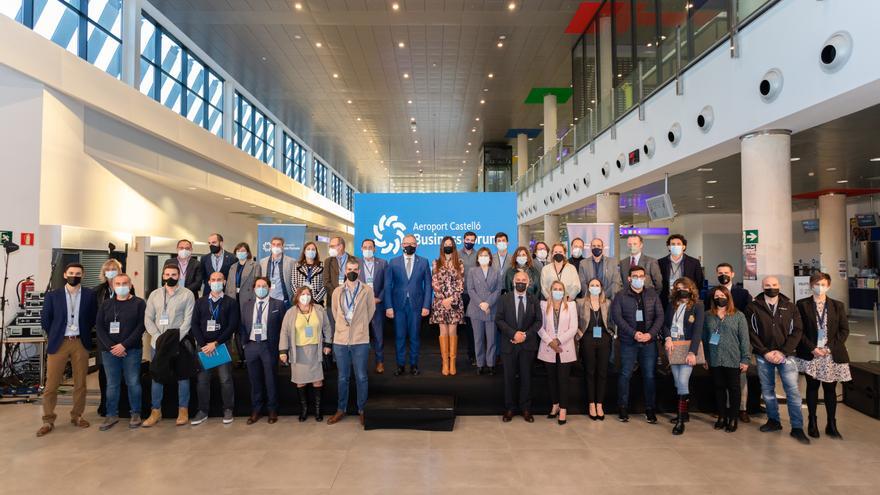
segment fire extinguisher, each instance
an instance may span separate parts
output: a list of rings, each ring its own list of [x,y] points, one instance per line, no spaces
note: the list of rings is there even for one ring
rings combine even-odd
[[[26,294],[35,290],[35,283],[33,277],[28,277],[19,283],[19,305],[21,309],[25,307]]]

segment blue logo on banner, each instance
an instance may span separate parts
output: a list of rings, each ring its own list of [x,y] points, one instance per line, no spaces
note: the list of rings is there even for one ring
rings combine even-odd
[[[274,237],[280,237],[284,239],[284,254],[295,259],[299,259],[303,245],[305,241],[306,226],[301,224],[258,224],[258,244],[254,253],[258,261],[271,255],[271,239]]]
[[[388,193],[374,194],[356,193],[354,210],[355,224],[355,252],[359,257],[361,242],[367,238],[375,239],[376,255],[385,258],[401,255],[404,235],[412,234],[416,237],[421,255],[430,259],[439,255],[439,246],[444,236],[452,236],[461,250],[464,233],[471,231],[477,234],[476,248],[486,246],[495,251],[494,238],[496,233],[503,232],[508,235],[510,252],[517,247],[516,193],[414,193],[408,194]]]

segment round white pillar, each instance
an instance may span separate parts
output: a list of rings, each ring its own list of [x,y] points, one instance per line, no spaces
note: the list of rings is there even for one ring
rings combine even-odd
[[[756,245],[757,280],[744,280],[745,288],[756,294],[762,291],[761,280],[767,275],[779,277],[781,292],[790,298],[794,298],[792,243],[790,139],[791,132],[787,130],[767,130],[746,135],[741,138],[742,230],[757,230],[758,237]],[[721,183],[718,187],[726,187]]]
[[[543,102],[544,126],[543,125],[544,145],[544,154],[548,153],[555,146],[557,138],[557,98],[555,94],[545,94]]]
[[[531,236],[530,227],[526,224],[518,224],[518,246],[524,246],[529,247]]]
[[[620,216],[619,205],[620,197],[619,193],[599,193],[596,199],[597,223],[611,223],[614,225],[612,237],[610,243],[613,248],[608,253],[610,256],[619,257],[619,230]],[[585,240],[588,244],[591,240]]]
[[[529,165],[528,150],[528,136],[524,133],[517,134],[517,169],[516,178],[522,177],[527,171]]]
[[[828,295],[833,298],[842,301],[848,309],[848,258],[847,241],[848,223],[846,217],[846,196],[842,194],[829,193],[818,197],[820,267],[822,271],[829,274],[832,279],[832,284]],[[844,271],[839,270],[844,266]]]
[[[544,242],[548,244],[549,246],[560,241],[559,228],[559,216],[554,214],[544,214]]]

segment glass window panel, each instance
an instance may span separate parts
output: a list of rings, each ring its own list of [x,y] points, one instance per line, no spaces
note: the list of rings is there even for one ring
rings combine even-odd
[[[264,116],[259,112],[255,110],[254,112],[255,116],[255,120],[254,131],[257,136],[264,138],[264,122],[265,124]]]
[[[4,15],[20,23],[23,23],[23,0],[4,0],[0,2],[0,15]]]
[[[705,0],[700,2],[690,1],[690,16],[689,39],[692,52],[688,59],[692,60],[708,50],[719,40],[729,33],[727,10],[727,0]]]
[[[121,20],[122,0],[89,0],[88,5],[88,17],[95,22],[121,40]]]
[[[275,125],[271,120],[266,119],[266,132],[265,137],[266,141],[274,146],[275,138]]]
[[[659,72],[659,52],[658,48],[659,36],[657,29],[657,16],[655,0],[635,0],[636,24],[636,57],[642,68],[642,98],[655,90],[664,80]],[[639,73],[636,69],[636,79]]]
[[[140,77],[141,77],[139,88],[142,93],[156,100],[155,87],[155,71],[154,66],[144,59],[141,59]]]
[[[680,30],[681,64],[685,65],[688,61],[687,36],[687,13],[686,6],[691,0],[659,0],[660,16],[660,72],[667,79],[674,76],[676,68],[677,49],[675,45],[676,31]]]
[[[584,62],[584,38],[579,38],[572,50],[571,56],[572,58],[572,87],[573,91],[572,100],[573,117],[582,118],[585,112],[584,83],[584,70],[583,66]]]
[[[201,126],[204,126],[205,101],[195,93],[187,90],[187,106],[186,117],[191,121]]]
[[[218,136],[222,137],[222,111],[216,107],[210,106],[208,108],[208,121],[206,127],[209,131]]]
[[[242,140],[241,149],[247,153],[253,155],[253,145],[254,147],[253,140],[253,135],[249,132],[245,130],[242,130]]]
[[[223,108],[223,81],[212,72],[208,71],[208,97],[210,104],[222,110]]]
[[[275,156],[274,152],[275,148],[271,146],[267,146],[266,149],[266,158],[265,162],[270,166],[274,168],[275,166]]]
[[[181,84],[172,79],[167,74],[161,73],[161,79],[160,100],[162,104],[178,113],[181,113],[182,97],[183,88]]]
[[[56,0],[34,0],[34,31],[74,54],[78,55],[79,17],[77,12],[65,6]]]
[[[99,68],[103,70],[117,79],[121,77],[121,43],[96,27],[93,23],[88,23],[88,35],[87,60]]]
[[[613,17],[614,29],[612,37],[613,41],[613,77],[615,90],[615,118],[621,116],[635,104],[636,98],[634,79],[634,66],[632,52],[632,17],[633,11],[629,2],[613,2]]]
[[[241,103],[241,122],[244,128],[250,130],[252,129],[252,108],[250,104],[246,100],[242,98]]]
[[[606,128],[613,121],[612,88],[614,77],[612,62],[612,34],[611,11],[611,2],[605,2],[594,19],[597,39],[597,66],[599,70],[598,84],[597,88],[599,113],[597,121],[597,131]]]
[[[149,19],[142,17],[140,38],[141,48],[141,55],[153,62],[155,62],[156,38],[156,27]]]
[[[265,144],[263,140],[256,137],[254,139],[254,145],[253,156],[265,162],[263,152],[264,154]]]
[[[239,109],[240,97],[236,91],[233,96],[233,121],[240,123],[239,114]]]
[[[737,18],[739,23],[741,23],[748,17],[761,7],[768,3],[769,0],[738,0],[737,5]]]
[[[578,135],[584,135],[585,140],[590,139],[597,133],[597,127],[598,110],[597,97],[598,67],[596,39],[596,23],[589,26],[584,36],[584,62],[583,66],[584,70],[584,97],[585,113],[583,118],[587,121],[580,127],[587,131]]]
[[[205,69],[204,65],[192,56],[187,56],[187,87],[203,98],[207,96],[205,92]]]
[[[161,37],[161,65],[162,69],[176,79],[181,80],[182,68],[182,48],[172,39],[162,32]]]

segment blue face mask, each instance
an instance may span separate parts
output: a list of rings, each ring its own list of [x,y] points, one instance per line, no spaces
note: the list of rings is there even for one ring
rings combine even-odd
[[[210,287],[212,292],[216,292],[217,293],[222,292],[224,287],[224,283],[222,282],[216,282],[216,281],[210,283]]]
[[[645,281],[644,278],[632,278],[631,280],[631,284],[634,289],[642,289],[644,286]]]
[[[561,301],[563,299],[564,295],[564,291],[557,290],[553,290],[555,291],[552,291],[552,296],[553,300],[557,301]]]
[[[118,271],[114,270],[109,270],[105,272],[105,276],[108,282],[110,282],[118,275]]]
[[[248,257],[248,253],[245,251],[240,251],[236,253],[236,256],[239,261],[245,261]]]
[[[602,289],[599,287],[595,286],[591,286],[588,290],[591,295],[595,296],[599,296],[601,293]]]
[[[680,256],[683,252],[684,249],[683,246],[677,245],[673,245],[669,247],[670,253],[674,256]]]
[[[256,296],[260,298],[264,298],[268,295],[269,291],[268,287],[260,286],[262,287],[259,287],[255,288],[255,292]]]
[[[317,251],[309,249],[311,250],[306,250],[305,253],[306,258],[310,260],[315,259],[316,255],[316,252]]]
[[[130,293],[130,287],[128,286],[119,286],[114,288],[114,290],[116,294],[119,298],[127,298]]]

